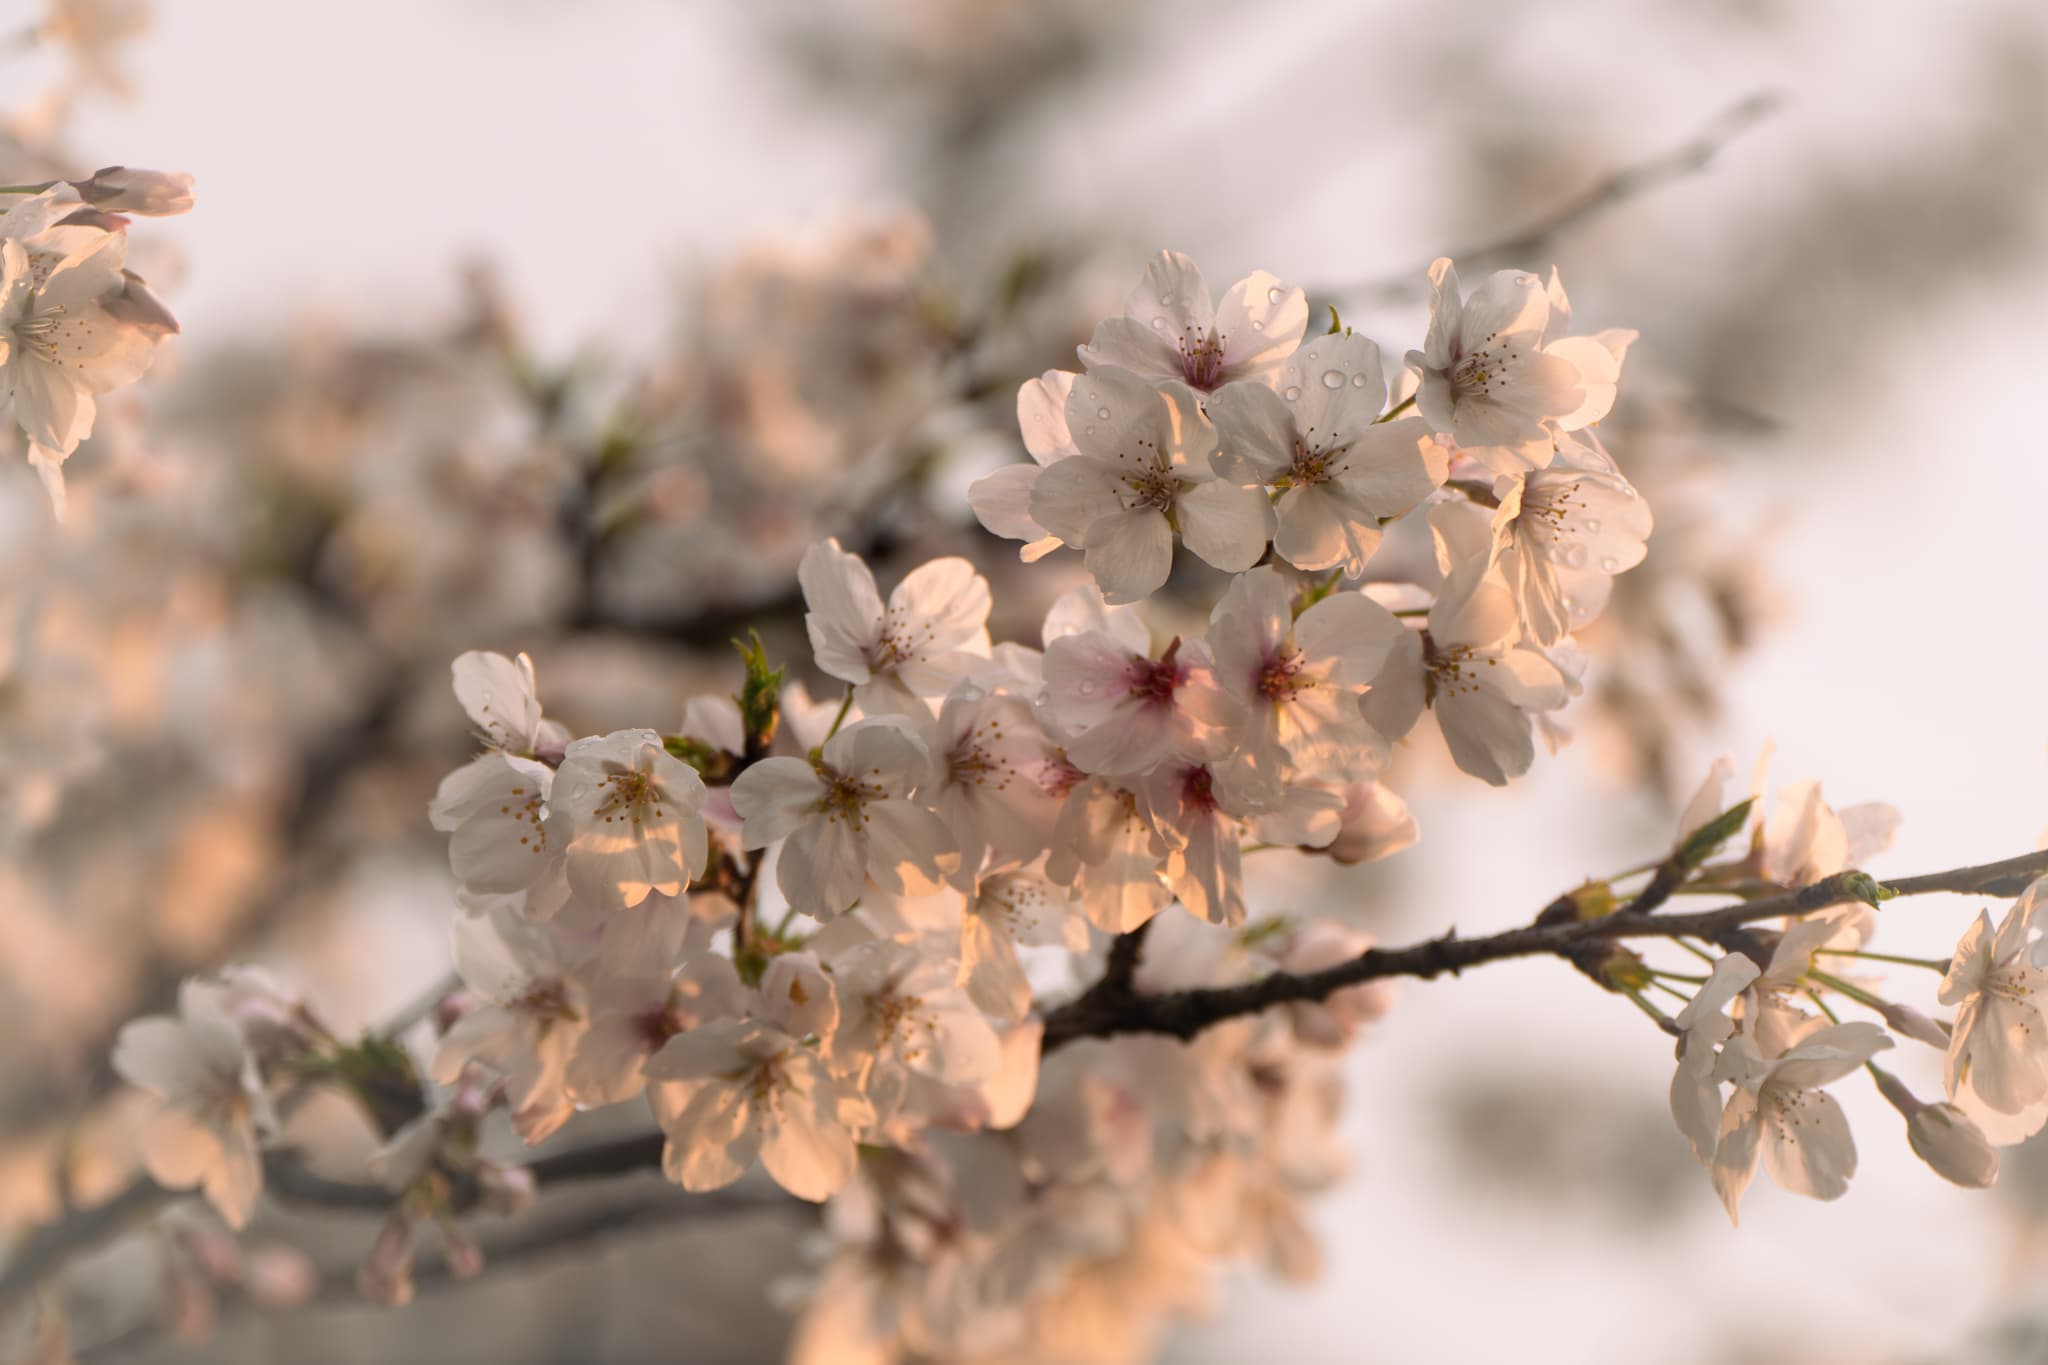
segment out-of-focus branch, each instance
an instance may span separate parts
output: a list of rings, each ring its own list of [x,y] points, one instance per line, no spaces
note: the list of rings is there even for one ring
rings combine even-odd
[[[1849,870],[1804,887],[1701,912],[1671,914],[1625,911],[1597,919],[1547,924],[1540,922],[1488,936],[1461,939],[1455,932],[1405,948],[1369,950],[1344,963],[1313,973],[1276,972],[1247,984],[1148,994],[1093,990],[1048,1013],[1042,1046],[1046,1052],[1083,1038],[1130,1033],[1161,1033],[1185,1040],[1220,1022],[1295,1001],[1319,1001],[1346,987],[1390,977],[1430,978],[1509,958],[1552,956],[1579,963],[1597,955],[1602,946],[1623,939],[1688,938],[1717,941],[1761,920],[1805,914],[1857,900],[1874,885],[1867,874]],[[1950,892],[2012,898],[2048,871],[2048,849],[2001,861],[1900,879],[1883,888],[1896,897]]]
[[[105,1202],[70,1214],[24,1238],[0,1276],[0,1315],[24,1300],[32,1291],[74,1259],[104,1244],[128,1227],[190,1192],[170,1190],[142,1177]],[[266,1191],[285,1204],[339,1212],[389,1213],[399,1197],[381,1185],[334,1180],[308,1170],[291,1151],[275,1151],[265,1158]],[[525,1165],[540,1189],[660,1168],[664,1139],[661,1132],[604,1141],[535,1159]],[[456,1212],[473,1207],[478,1197],[473,1187],[456,1191]]]
[[[587,1252],[596,1244],[673,1227],[764,1214],[779,1216],[814,1212],[816,1207],[794,1199],[777,1190],[730,1188],[698,1194],[677,1193],[624,1206],[608,1203],[535,1223],[486,1246],[487,1265],[493,1272]],[[269,1309],[244,1296],[223,1300],[217,1327],[251,1315],[275,1317],[314,1308],[354,1303],[364,1305],[354,1265],[325,1271],[307,1299],[286,1308]],[[111,1361],[160,1337],[160,1327],[152,1318],[78,1353],[80,1362]],[[445,1259],[419,1266],[412,1277],[415,1291],[429,1292],[461,1282]]]
[[[1567,232],[1627,202],[1674,181],[1704,172],[1724,148],[1745,132],[1779,111],[1785,101],[1777,91],[1758,91],[1727,108],[1686,141],[1655,156],[1618,168],[1548,213],[1504,237],[1468,245],[1461,250],[1446,252],[1464,270],[1486,270],[1536,262],[1548,255],[1556,240]],[[1375,304],[1399,303],[1419,295],[1429,262],[1425,261],[1408,269],[1326,292]]]

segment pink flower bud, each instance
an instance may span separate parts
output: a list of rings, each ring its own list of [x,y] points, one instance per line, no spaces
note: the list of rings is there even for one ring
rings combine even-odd
[[[537,1185],[531,1170],[526,1167],[483,1161],[478,1164],[476,1175],[481,1203],[488,1212],[505,1217],[518,1216],[531,1207],[537,1196]]]
[[[402,1306],[410,1302],[414,1294],[413,1271],[415,1256],[415,1230],[412,1220],[404,1214],[393,1214],[385,1223],[357,1275],[357,1285],[360,1292],[371,1301],[387,1307]]]
[[[473,1279],[482,1272],[485,1266],[485,1258],[482,1248],[468,1232],[452,1220],[442,1220],[441,1225],[446,1260],[451,1274],[459,1280]]]

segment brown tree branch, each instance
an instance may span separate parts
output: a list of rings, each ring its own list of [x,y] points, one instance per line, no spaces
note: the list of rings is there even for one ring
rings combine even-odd
[[[1294,1001],[1319,1001],[1346,987],[1389,977],[1432,978],[1490,962],[1537,955],[1578,961],[1594,946],[1624,939],[1687,938],[1717,940],[1745,926],[1776,917],[1801,915],[1856,900],[1866,875],[1851,870],[1803,887],[1704,911],[1677,915],[1628,910],[1591,920],[1533,924],[1484,937],[1460,938],[1454,932],[1406,948],[1369,950],[1344,963],[1313,973],[1276,972],[1246,984],[1150,994],[1101,991],[1099,986],[1047,1015],[1042,1050],[1049,1051],[1083,1038],[1130,1033],[1162,1033],[1185,1040],[1220,1022]],[[2048,849],[1993,863],[1904,878],[1886,885],[1898,897],[1947,892],[2012,898],[2048,871]]]

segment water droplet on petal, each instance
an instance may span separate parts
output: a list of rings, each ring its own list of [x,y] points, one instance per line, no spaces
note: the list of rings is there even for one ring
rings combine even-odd
[[[1084,428],[1084,434],[1093,435],[1096,429],[1092,424]]]
[[[1362,389],[1368,386],[1368,380],[1365,374],[1361,373],[1353,376],[1351,382],[1353,387]]]
[[[1302,390],[1297,386],[1289,386],[1284,391],[1283,395],[1286,400],[1291,402],[1299,400],[1302,394]]]
[[[1596,519],[1587,519],[1584,523],[1586,531],[1596,533],[1601,529],[1601,522]]]
[[[1107,407],[1098,407],[1098,418],[1102,420],[1108,420],[1111,416],[1111,410]]]
[[[1162,294],[1159,301],[1162,306],[1172,306],[1174,300],[1172,294]]]
[[[1164,330],[1166,326],[1164,318],[1154,316],[1151,324],[1155,330]]]
[[[1601,571],[1612,574],[1619,570],[1619,562],[1617,558],[1612,556],[1606,556],[1601,559]]]
[[[1325,388],[1334,390],[1342,387],[1345,382],[1345,378],[1341,372],[1333,369],[1325,372],[1322,377],[1322,383]]]
[[[1268,295],[1269,303],[1274,304],[1278,304],[1281,300],[1283,296],[1283,291],[1279,288],[1275,287],[1269,289]]]
[[[1083,681],[1078,684],[1077,690],[1080,695],[1086,697],[1091,697],[1095,695],[1099,686],[1093,681]]]
[[[1586,563],[1588,556],[1586,548],[1583,544],[1574,543],[1568,547],[1564,557],[1564,561],[1568,567],[1577,568],[1581,567]]]
[[[1250,323],[1254,331],[1263,332],[1263,321],[1255,319]]]

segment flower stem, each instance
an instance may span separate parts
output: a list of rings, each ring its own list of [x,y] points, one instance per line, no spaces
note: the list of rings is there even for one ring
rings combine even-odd
[[[1417,400],[1415,395],[1411,395],[1374,420],[1376,424],[1392,421],[1409,409],[1415,406]]]
[[[1951,969],[1949,960],[1932,959],[1890,954],[1865,950],[1835,950],[1823,949],[1816,955],[1832,957],[1849,957],[1925,968],[1945,975]]]
[[[832,722],[825,739],[829,741],[838,733],[850,711],[854,698],[854,686],[849,683],[841,704]]]
[[[1808,970],[1809,978],[1848,998],[1875,1009],[1883,1009],[1887,1003],[1869,992],[1837,977],[1815,970]]]

